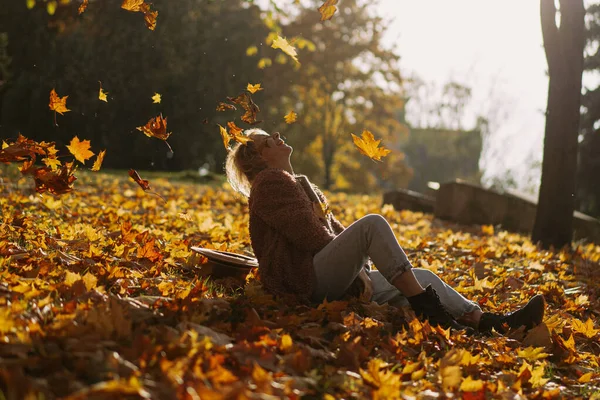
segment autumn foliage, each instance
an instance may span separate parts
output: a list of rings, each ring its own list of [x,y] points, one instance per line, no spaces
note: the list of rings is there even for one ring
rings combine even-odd
[[[257,393],[293,398],[305,395],[329,399],[349,397],[391,399],[409,396],[450,393],[467,398],[513,397],[517,394],[541,398],[588,396],[600,387],[598,371],[600,328],[597,323],[599,246],[580,246],[572,253],[539,251],[526,237],[485,226],[462,227],[432,219],[432,215],[396,211],[372,197],[330,194],[331,209],[346,225],[369,213],[380,213],[388,219],[414,265],[436,271],[446,281],[487,310],[502,312],[524,303],[533,293],[544,293],[548,306],[544,323],[527,334],[517,330],[505,336],[469,337],[418,322],[409,310],[350,299],[322,304],[316,307],[291,306],[263,291],[252,272],[244,282],[229,280],[214,281],[203,276],[202,259],[188,249],[195,245],[242,253],[250,250],[247,206],[226,187],[209,187],[154,179],[152,186],[167,202],[152,196],[126,178],[81,171],[78,190],[60,197],[32,195],[29,184],[12,180],[5,167],[0,186],[0,314],[1,354],[0,385],[6,398],[24,398],[27,394],[42,393],[48,398],[63,396],[74,399],[100,397],[188,398],[191,392],[202,398],[253,398]]]

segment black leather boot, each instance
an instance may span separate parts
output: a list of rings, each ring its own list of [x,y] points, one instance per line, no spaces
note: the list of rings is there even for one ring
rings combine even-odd
[[[423,293],[413,296],[407,298],[413,310],[418,318],[428,320],[431,326],[439,325],[445,328],[451,327],[452,329],[472,331],[472,329],[459,324],[449,313],[442,304],[438,295],[431,285],[428,285]]]
[[[526,331],[541,323],[544,315],[545,301],[543,295],[539,294],[531,298],[529,302],[524,307],[506,315],[490,313],[483,313],[480,320],[478,330],[480,332],[489,332],[493,329],[502,334],[506,333],[510,329],[517,329],[524,325]]]

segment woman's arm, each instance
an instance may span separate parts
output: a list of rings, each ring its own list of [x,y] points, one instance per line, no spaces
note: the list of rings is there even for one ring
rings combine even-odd
[[[301,187],[297,185],[293,176],[283,170],[275,169],[268,169],[258,174],[253,184],[250,200],[250,208],[268,225],[282,234],[296,246],[315,253],[319,251],[335,237],[323,225],[313,210],[312,203],[307,200]]]

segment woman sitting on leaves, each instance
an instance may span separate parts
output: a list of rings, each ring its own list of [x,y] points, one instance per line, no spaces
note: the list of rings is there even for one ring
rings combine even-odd
[[[228,179],[234,189],[249,198],[251,244],[259,264],[259,279],[267,291],[279,295],[290,295],[304,303],[320,303],[325,299],[332,301],[343,298],[357,283],[364,287],[361,298],[365,300],[399,305],[408,302],[418,318],[428,319],[431,325],[489,332],[493,329],[501,333],[524,326],[528,330],[542,321],[545,303],[542,295],[536,295],[521,309],[505,315],[483,312],[477,304],[468,300],[445,283],[434,273],[428,270],[413,267],[398,242],[388,222],[380,215],[372,214],[364,216],[345,229],[330,212],[325,212],[322,207],[327,201],[321,191],[309,182],[306,176],[294,174],[290,159],[293,149],[282,140],[278,132],[270,135],[259,129],[252,129],[245,132],[252,140],[245,144],[237,143],[227,156],[226,167]],[[368,259],[373,261],[378,270],[370,270]]]

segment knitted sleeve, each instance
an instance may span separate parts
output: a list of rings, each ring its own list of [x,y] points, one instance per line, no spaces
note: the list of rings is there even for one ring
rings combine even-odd
[[[328,218],[332,228],[336,234],[340,234],[345,228],[335,217],[333,213],[329,213]],[[329,204],[325,196],[317,186],[313,184],[311,184],[320,201],[325,204]]]
[[[267,225],[279,232],[297,247],[315,253],[320,250],[335,237],[323,225],[314,212],[311,203],[307,198],[302,188],[296,184],[295,179],[288,173],[282,170],[270,168],[259,173],[254,180],[249,204],[251,211],[256,213]]]

